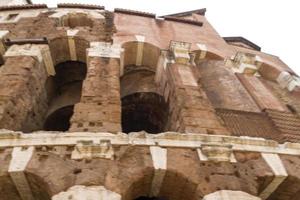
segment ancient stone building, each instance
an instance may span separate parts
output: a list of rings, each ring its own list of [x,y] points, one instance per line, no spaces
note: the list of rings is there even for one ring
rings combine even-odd
[[[300,78],[276,56],[261,52],[260,47],[242,37],[221,37],[205,18],[205,9],[162,16],[136,11],[120,9],[109,11],[100,6],[75,4],[60,4],[55,8],[49,8],[45,5],[34,5],[29,1],[1,0],[0,19],[0,200],[300,200]]]

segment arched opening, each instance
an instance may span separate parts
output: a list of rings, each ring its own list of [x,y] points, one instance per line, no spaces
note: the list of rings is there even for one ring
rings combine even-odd
[[[160,54],[160,49],[152,44],[134,41],[126,43],[122,46],[125,50],[124,61],[124,67],[122,76],[120,79],[121,86],[122,116],[122,128],[125,133],[144,131],[154,134],[166,131],[166,124],[168,120],[169,105],[161,93],[158,84],[155,83],[155,76],[157,69],[157,65]]]
[[[73,114],[74,105],[70,106],[68,106],[61,108],[57,110],[47,117],[46,122],[45,120],[44,130],[49,131],[66,131],[69,129],[70,125],[70,120]]]
[[[149,92],[142,92],[138,93],[131,94],[122,98],[122,126],[123,132],[128,133],[132,132],[145,131],[149,133],[155,134],[157,133],[164,132],[168,114],[168,105],[165,101],[163,97],[155,93]]]
[[[199,200],[203,195],[197,190],[198,182],[194,182],[197,178],[192,179],[187,177],[190,172],[183,173],[176,170],[167,170],[165,176],[159,181],[153,176],[154,170],[147,167],[143,169],[140,167],[133,167],[130,169],[130,173],[133,173],[138,176],[133,176],[132,179],[128,180],[127,181],[128,177],[121,177],[120,183],[126,181],[127,185],[124,187],[120,188],[122,191],[122,200]]]
[[[47,84],[47,88],[49,100],[49,105],[48,110],[44,124],[44,130],[51,131],[67,131],[70,126],[70,120],[73,114],[74,105],[80,101],[82,87],[82,83],[86,76],[87,71],[86,64],[81,62],[75,61],[68,61],[59,64],[55,66],[56,74],[55,76],[48,79]]]

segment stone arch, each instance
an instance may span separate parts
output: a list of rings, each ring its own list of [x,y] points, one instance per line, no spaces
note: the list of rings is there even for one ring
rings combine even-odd
[[[270,63],[264,62],[263,62],[259,68],[258,71],[263,77],[269,80],[276,81],[276,80],[282,71],[283,72],[285,71],[282,69],[280,69],[274,65]]]
[[[207,45],[200,45],[198,44],[200,49],[198,50],[193,51],[195,58],[194,60],[196,64],[200,63],[203,60],[224,60],[225,58],[221,53],[216,50],[215,50],[211,48],[208,49],[206,46]]]
[[[105,19],[104,14],[103,16],[103,11],[97,10],[92,10],[72,9],[57,9],[55,13],[50,16],[50,18],[55,18],[57,23],[57,26],[68,27],[72,29],[78,27],[93,27],[94,21],[95,20],[100,20],[104,21]]]
[[[78,27],[93,27],[93,22],[91,18],[89,17],[87,13],[68,13],[62,17],[61,22],[63,24],[59,24],[62,25],[60,26],[73,28]]]
[[[165,175],[166,174],[161,183],[162,184],[157,184],[160,182],[155,182],[155,176],[152,176],[151,179],[152,182],[149,183],[149,178],[147,173],[139,179],[133,180],[130,185],[125,192],[122,200],[183,200],[181,199],[188,200],[198,200],[196,194],[195,196],[195,191],[197,184],[192,182],[190,179],[183,174],[176,171],[167,169],[168,170],[157,170],[161,173],[164,171]],[[147,171],[150,173],[152,169]],[[184,182],[185,186],[182,188]],[[156,190],[158,192],[153,192]]]
[[[49,39],[49,45],[52,58],[54,66],[60,63],[62,63],[68,61],[72,61],[87,62],[86,51],[89,47],[90,46],[90,42],[84,38],[79,36],[76,36],[77,33],[75,29],[75,33],[71,33],[67,32],[68,36],[64,36],[52,38]]]
[[[149,69],[148,70],[156,72],[157,65],[161,52],[160,48],[150,43],[144,42],[143,40],[141,41],[132,41],[122,44],[122,47],[125,51],[124,56],[124,67],[122,75],[131,70],[133,70],[138,67],[141,67]]]
[[[67,36],[56,37],[49,39],[49,45],[54,67],[57,75],[48,77],[45,87],[47,91],[49,106],[45,115],[44,129],[48,131],[66,131],[70,127],[66,123],[54,125],[55,120],[54,119],[58,117],[69,124],[69,119],[73,114],[74,105],[80,101],[82,88],[82,83],[86,76],[87,72],[87,67],[86,65],[87,61],[86,50],[89,48],[90,42],[80,36],[76,36],[78,30],[68,31],[67,29]],[[72,74],[72,76],[68,75]]]
[[[155,83],[155,79],[157,68],[161,53],[160,48],[143,40],[142,36],[136,36],[138,41],[125,42],[122,46],[125,50],[124,57],[124,66],[122,71],[120,80],[122,105],[122,126],[125,133],[145,130],[150,133],[157,133],[165,131],[165,123],[166,125],[169,108],[168,104],[160,92],[160,87]]]

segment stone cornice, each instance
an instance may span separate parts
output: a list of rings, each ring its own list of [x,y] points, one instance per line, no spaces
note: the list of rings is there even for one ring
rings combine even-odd
[[[22,147],[37,146],[75,146],[78,141],[92,141],[95,143],[100,143],[98,141],[109,140],[112,146],[124,146],[128,145],[143,146],[155,146],[175,148],[187,148],[196,149],[200,148],[204,145],[214,145],[231,146],[233,151],[257,152],[264,153],[289,154],[290,155],[300,155],[300,143],[289,143],[279,144],[278,142],[261,138],[260,138],[225,136],[218,135],[196,134],[183,134],[172,132],[168,132],[154,135],[143,133],[132,133],[128,135],[123,133],[116,134],[108,133],[92,133],[84,132],[70,133],[48,132],[38,132],[30,134],[24,134],[20,132],[16,132],[5,130],[0,131],[0,148]]]
[[[106,9],[104,8],[106,7],[97,5],[85,4],[69,3],[61,3],[56,6],[59,8],[72,8],[87,9],[94,9],[101,10]]]
[[[132,10],[119,8],[115,8],[114,11],[115,13],[119,13],[133,15],[145,17],[155,18],[156,16],[155,14],[151,13],[150,13],[139,11]]]
[[[168,17],[166,16],[175,17],[183,17],[193,15],[191,14],[196,14],[200,15],[205,16],[206,10],[206,8],[201,8],[203,9],[200,9],[189,11],[184,12],[176,13],[171,14],[162,16],[160,17]]]

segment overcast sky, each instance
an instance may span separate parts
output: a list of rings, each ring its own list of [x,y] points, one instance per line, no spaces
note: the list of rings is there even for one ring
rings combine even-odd
[[[297,0],[33,0],[33,3],[45,3],[51,7],[55,7],[57,3],[80,3],[101,5],[105,6],[109,11],[115,8],[124,8],[149,12],[159,15],[169,14],[203,8],[207,8],[206,15],[209,21],[215,28],[221,36],[242,36],[262,47],[262,51],[279,56],[285,62],[300,75],[300,53],[299,49],[300,45],[300,2]]]

